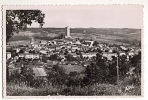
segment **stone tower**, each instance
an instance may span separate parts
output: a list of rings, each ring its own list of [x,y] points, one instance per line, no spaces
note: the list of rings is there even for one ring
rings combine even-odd
[[[70,27],[68,25],[66,28],[66,36],[64,37],[68,38],[71,38],[70,33]]]

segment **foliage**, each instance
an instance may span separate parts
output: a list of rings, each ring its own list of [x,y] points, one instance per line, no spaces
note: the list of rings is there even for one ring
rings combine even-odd
[[[96,41],[94,41],[93,46],[97,46],[99,43]]]
[[[7,84],[7,96],[53,96],[58,95],[56,96],[60,95],[71,96],[69,95],[74,96],[89,96],[87,95],[92,96],[118,96],[118,95],[122,96],[126,95],[127,96],[140,96],[141,94],[140,90],[138,86],[135,86],[135,88],[130,90],[126,91],[123,90],[119,91],[119,87],[117,85],[107,84],[101,84],[97,83],[93,85],[89,85],[84,87],[78,86],[74,86],[68,87],[64,85],[58,86],[60,85],[49,85],[45,87],[41,87],[35,88],[27,86],[22,84],[23,85],[13,84]],[[120,87],[126,87],[121,85]]]
[[[42,62],[47,63],[48,58],[44,53],[42,57]]]
[[[48,74],[48,78],[49,82],[50,82],[55,85],[60,85],[65,84],[67,77],[64,72],[63,69],[58,66],[58,64],[56,65],[54,65],[52,69],[49,70],[47,74]]]
[[[135,73],[139,74],[140,76],[141,74],[141,52],[139,52],[138,55],[133,56],[133,58],[131,58],[131,65],[135,67],[136,69],[135,68]]]
[[[7,38],[6,36],[7,41],[7,43],[12,36],[13,36],[13,32],[18,32],[19,30],[23,30],[27,28],[27,25],[31,25],[32,23],[32,21],[38,22],[40,25],[42,27],[44,23],[44,19],[45,15],[39,10],[7,10],[6,13],[6,34]]]
[[[21,67],[21,73],[20,74],[22,75],[21,80],[22,82],[26,82],[27,85],[32,86],[34,85],[34,77],[33,70],[31,68]]]
[[[67,56],[65,56],[68,62],[69,61],[74,61],[75,59],[71,54],[67,54]]]
[[[55,60],[60,61],[61,59],[58,54],[52,54],[51,56],[50,54],[49,60]]]
[[[85,78],[89,78],[88,79],[90,82],[91,83],[101,82],[100,83],[106,82],[107,76],[108,78],[109,71],[108,67],[105,62],[107,60],[105,59],[104,59],[100,53],[97,53],[96,60],[93,64],[92,62],[88,67],[87,65],[86,72],[87,77]]]

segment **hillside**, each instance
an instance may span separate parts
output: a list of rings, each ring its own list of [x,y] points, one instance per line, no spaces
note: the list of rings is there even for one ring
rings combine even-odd
[[[141,41],[141,29],[137,29],[121,28],[71,28],[71,35],[73,38],[90,39],[95,40],[99,42],[103,42],[117,44],[130,44],[134,42],[138,42]],[[15,34],[10,40],[10,41],[27,40],[31,38],[29,37],[33,37],[41,39],[49,40],[60,35],[61,34],[66,34],[66,30],[63,28],[42,28],[44,29],[38,28],[29,28],[24,31],[20,31],[19,33],[13,33]]]

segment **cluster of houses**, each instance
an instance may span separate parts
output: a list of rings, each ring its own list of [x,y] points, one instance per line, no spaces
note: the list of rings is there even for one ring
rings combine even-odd
[[[29,61],[36,60],[40,61],[41,62],[43,58],[43,56],[49,57],[52,55],[57,54],[61,59],[62,57],[61,62],[63,62],[63,65],[65,64],[64,62],[67,62],[65,55],[69,54],[73,57],[76,58],[82,56],[80,57],[85,58],[88,60],[86,61],[93,59],[91,58],[96,57],[96,54],[100,52],[97,50],[100,50],[102,54],[102,56],[108,58],[106,59],[110,61],[114,58],[113,57],[121,56],[125,55],[127,57],[127,61],[128,61],[130,57],[134,56],[136,53],[137,55],[140,50],[140,48],[132,47],[129,48],[124,46],[112,46],[105,44],[101,43],[97,43],[95,46],[94,43],[96,41],[90,40],[85,40],[75,39],[70,36],[70,30],[68,26],[67,28],[67,35],[62,39],[56,39],[48,41],[46,40],[42,40],[31,38],[30,43],[29,43],[23,47],[24,46],[19,47],[19,46],[17,47],[10,45],[7,46],[7,57],[6,55],[7,60],[12,60],[13,64],[19,59],[24,59]],[[46,72],[43,67],[33,67],[33,71],[38,77],[42,77],[48,75],[44,73]],[[8,66],[12,69],[13,69],[12,64],[11,62]],[[55,61],[48,61],[47,63],[49,64],[49,62],[52,64]],[[77,65],[79,64],[77,63],[76,63]],[[43,63],[42,65],[44,65]],[[67,66],[66,64],[65,66]],[[11,71],[10,73],[12,73]]]

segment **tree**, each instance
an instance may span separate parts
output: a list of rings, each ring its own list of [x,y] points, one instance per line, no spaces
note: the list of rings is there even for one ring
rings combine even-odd
[[[99,43],[96,41],[94,41],[93,46],[97,46]]]
[[[135,72],[136,74],[141,76],[141,52],[139,52],[138,55],[135,55],[131,58],[131,62],[130,62],[132,66],[136,67],[135,68]]]
[[[60,60],[57,58],[59,58],[58,54],[52,54],[54,55],[50,55],[49,60]]]
[[[119,75],[123,77],[123,75],[124,77],[129,69],[130,65],[128,61],[126,61],[126,58],[128,58],[124,55],[120,56],[119,57],[119,68],[120,74]]]
[[[76,59],[72,56],[74,55],[68,54],[64,57],[66,57],[67,61],[75,61]]]
[[[44,20],[45,14],[44,14],[39,10],[7,10],[6,13],[6,41],[8,42],[11,37],[12,37],[14,32],[19,32],[19,30],[23,30],[27,28],[27,25],[31,25],[32,23],[32,21],[38,22],[40,25],[40,27],[42,27],[44,23]]]
[[[89,84],[93,84],[97,82],[101,83],[105,83],[107,81],[109,73],[109,69],[107,65],[106,64],[106,60],[102,58],[102,55],[98,53],[97,53],[96,57],[96,61],[95,62],[91,62],[90,65],[87,66],[85,71],[85,75],[86,75],[83,81],[85,85],[86,83],[86,85]]]
[[[33,86],[34,84],[34,74],[32,69],[31,68],[23,67],[25,66],[21,67],[21,73],[19,73],[23,76],[21,80],[24,81],[28,82],[26,84],[30,86]]]

